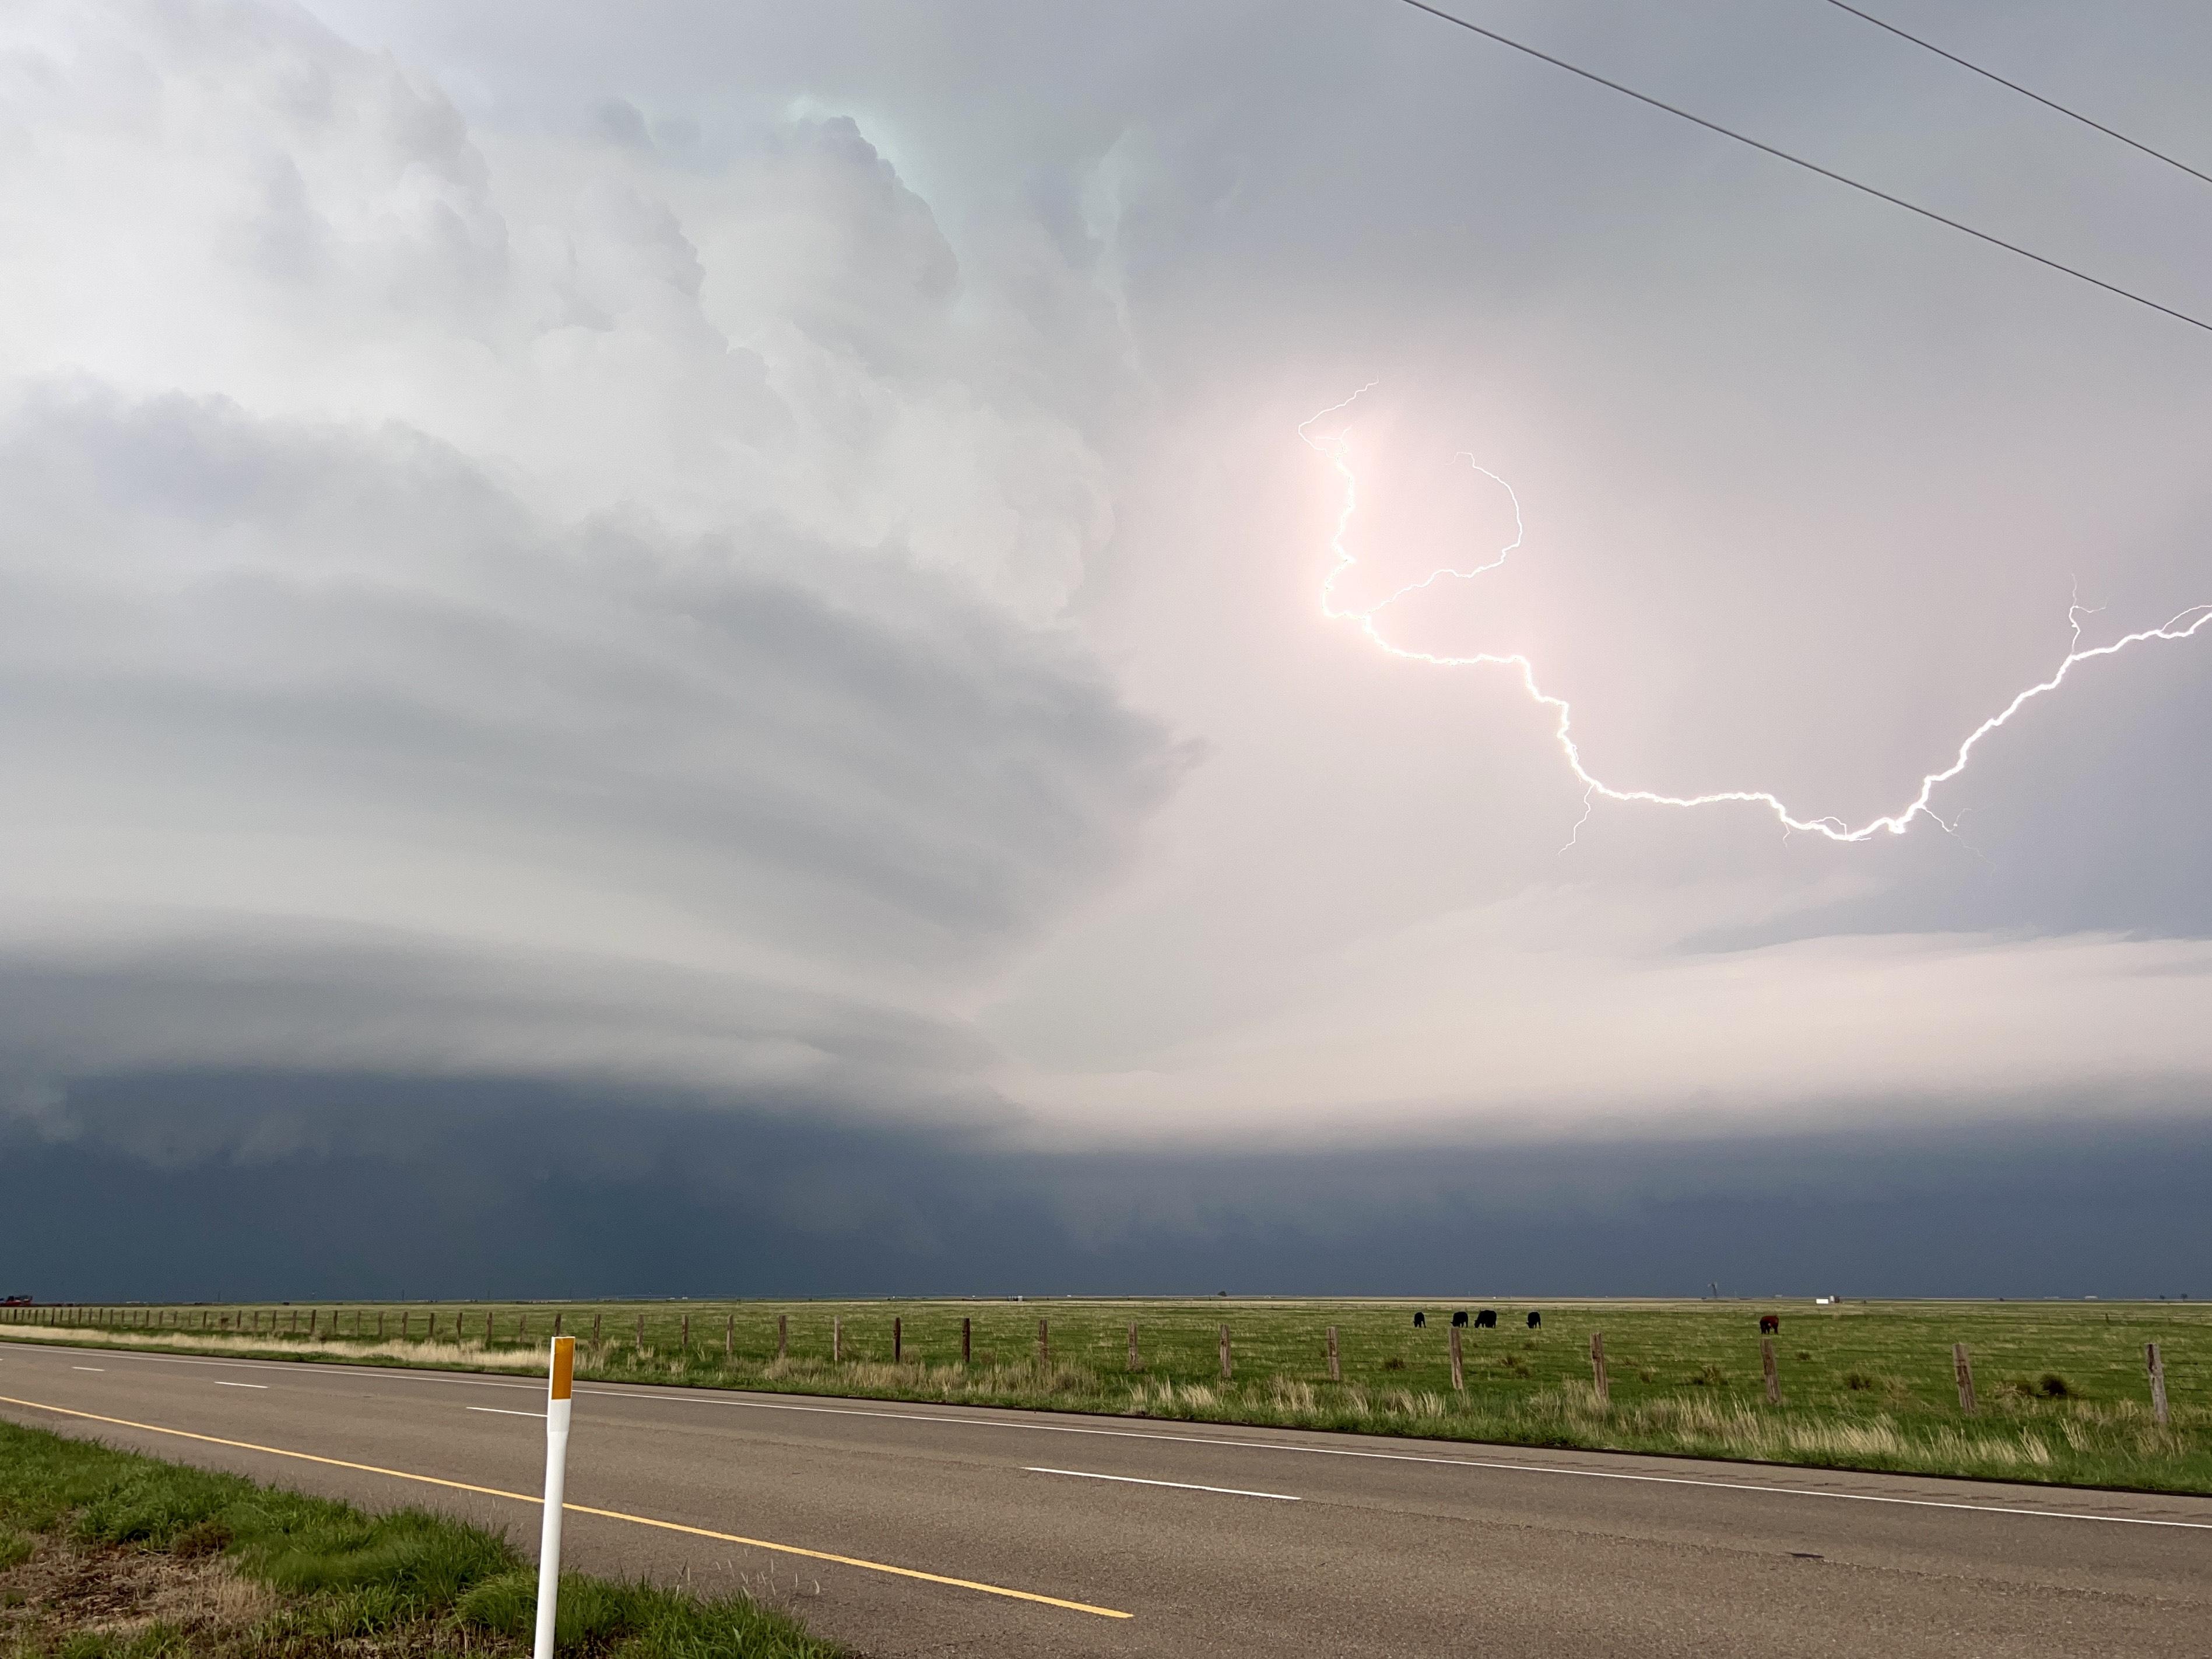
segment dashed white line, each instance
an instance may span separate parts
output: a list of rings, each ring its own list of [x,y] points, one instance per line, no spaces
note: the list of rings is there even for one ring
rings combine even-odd
[[[89,1372],[104,1372],[106,1368],[78,1365],[71,1367],[73,1370]]]
[[[210,1379],[213,1385],[251,1389],[267,1390],[271,1385],[236,1382],[219,1379]]]
[[[949,1426],[1130,1439],[1305,1455],[1713,1490],[1784,1498],[1808,1498],[1992,1515],[2212,1531],[2212,1521],[2193,1521],[1977,1503],[1528,1462],[1145,1431],[935,1413],[809,1405],[717,1395],[714,1391],[675,1392],[578,1388],[575,1392],[615,1398],[929,1423]]]
[[[464,1411],[496,1414],[514,1415],[543,1419],[546,1413],[502,1408],[471,1406],[463,1407]]]
[[[1026,1472],[1127,1484],[1133,1484],[1279,1501],[1304,1501],[1299,1496],[1158,1480],[1152,1480],[1106,1474],[1027,1466]]]
[[[1781,1498],[1807,1498],[1970,1513],[2212,1532],[2212,1522],[2132,1516],[1899,1496],[1492,1459],[1453,1456],[1032,1421],[1016,1421],[981,1414],[970,1417],[747,1399],[719,1390],[577,1388],[574,1393],[609,1398],[929,1423],[957,1427],[1111,1437],[1269,1452],[1711,1490]],[[513,1382],[369,1366],[343,1366],[381,1380],[537,1391],[543,1382]],[[271,1360],[224,1361],[184,1355],[148,1353],[118,1356],[149,1361],[255,1368],[277,1365],[297,1370],[315,1362]]]

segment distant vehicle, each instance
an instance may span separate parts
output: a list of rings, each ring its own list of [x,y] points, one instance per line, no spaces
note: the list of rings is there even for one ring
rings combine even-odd
[[[0,1306],[15,1307],[36,1305],[35,1297],[27,1295],[13,1295],[0,1298]]]

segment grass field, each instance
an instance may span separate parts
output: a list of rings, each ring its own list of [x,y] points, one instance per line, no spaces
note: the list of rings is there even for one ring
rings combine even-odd
[[[399,1659],[434,1654],[520,1659],[531,1651],[536,1572],[501,1536],[416,1510],[372,1516],[344,1505],[0,1421],[0,1652],[17,1659],[180,1659],[186,1654],[233,1659]],[[708,1599],[674,1590],[563,1574],[557,1644],[565,1653],[617,1659],[837,1659],[840,1650],[809,1638],[793,1620],[743,1598]]]
[[[2212,1493],[2212,1304],[1607,1302],[1542,1304],[1540,1328],[1525,1326],[1531,1304],[1498,1301],[1498,1328],[1463,1332],[1463,1391],[1449,1377],[1447,1314],[1468,1303],[1055,1300],[994,1301],[256,1304],[100,1310],[9,1312],[0,1338],[58,1338],[369,1363],[538,1370],[556,1322],[580,1340],[579,1374],[597,1378],[1094,1412]],[[1781,1405],[1765,1401],[1757,1319],[1778,1313]],[[2143,1349],[2160,1344],[2172,1417],[2154,1421]],[[1978,1409],[1962,1411],[1951,1366],[1954,1342],[1972,1352]],[[1591,1382],[1590,1336],[1602,1331],[1611,1394],[1601,1401]],[[1231,1327],[1234,1377],[1221,1379],[1217,1333]],[[1341,1382],[1328,1378],[1324,1333],[1338,1328]],[[1127,1330],[1139,1326],[1139,1367],[1128,1369]],[[971,1358],[961,1364],[962,1321],[971,1322]],[[1048,1357],[1039,1357],[1039,1321],[1048,1324]]]

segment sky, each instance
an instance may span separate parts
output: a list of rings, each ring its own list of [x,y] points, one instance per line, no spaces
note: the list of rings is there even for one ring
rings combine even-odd
[[[2212,334],[1971,240],[1395,4],[811,5],[25,1],[0,26],[0,1290],[52,1297],[1063,1291],[2202,1294],[2210,1168],[2212,629],[2084,660],[1983,740],[1907,831],[1844,845],[1746,803],[1678,808],[1590,796],[1528,684],[1569,704],[1581,767],[1624,793],[1771,792],[1803,822],[1897,813],[1980,725],[2068,659],[2212,603]],[[2183,311],[2212,319],[2212,186],[1814,0],[1470,0],[1465,13],[1560,57]],[[2203,7],[1890,0],[1882,16],[2209,172]]]

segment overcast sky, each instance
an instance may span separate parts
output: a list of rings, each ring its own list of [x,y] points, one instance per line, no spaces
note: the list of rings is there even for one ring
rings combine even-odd
[[[344,1290],[370,1269],[269,1194],[293,1178],[405,1182],[436,1249],[389,1291],[521,1285],[497,1217],[597,1187],[625,1276],[532,1289],[791,1288],[962,1288],[1024,1252],[1085,1288],[1392,1288],[1467,1228],[1530,1288],[1702,1289],[1711,1261],[1778,1279],[1863,1272],[1895,1290],[2067,1290],[1988,1232],[2037,1216],[2112,1287],[2166,1291],[2192,1206],[2141,1207],[2156,1172],[2212,1156],[2211,630],[2087,661],[1987,738],[1907,834],[1843,846],[1744,804],[1683,809],[1589,799],[1516,669],[1412,660],[1517,653],[1571,713],[1583,765],[1622,791],[1761,791],[1853,825],[1906,806],[1975,727],[2067,657],[2212,600],[2212,335],[1975,243],[1382,0],[1310,5],[80,3],[27,0],[0,22],[0,1146],[61,1212],[166,1216],[171,1289]],[[1813,0],[1469,0],[1467,14],[1603,73],[2198,316],[2212,317],[2212,187]],[[2184,0],[2070,5],[1889,0],[1885,16],[2210,171],[2212,12]],[[1837,1183],[1761,1215],[1775,1254],[1646,1255],[1700,1193],[1824,1168]],[[702,1279],[696,1237],[732,1204],[786,1218]],[[635,1244],[657,1170],[734,1163],[743,1180],[678,1182],[684,1217]],[[1956,1218],[1901,1250],[1893,1217],[1933,1202]],[[1506,565],[1351,617],[1438,568],[1468,569]],[[275,1239],[315,1284],[251,1278]],[[429,1181],[461,1153],[488,1165],[471,1195]],[[1393,1228],[1412,1170],[1427,1209]],[[131,1293],[125,1247],[97,1289]]]

